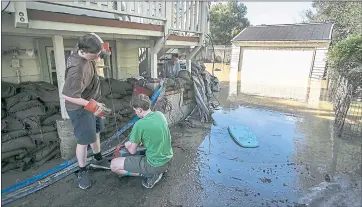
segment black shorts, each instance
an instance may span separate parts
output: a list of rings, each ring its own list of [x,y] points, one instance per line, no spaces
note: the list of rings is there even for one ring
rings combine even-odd
[[[76,138],[77,144],[84,145],[88,145],[94,143],[96,140],[96,134],[101,132],[104,128],[104,124],[102,119],[98,117],[97,117],[92,113],[82,108],[80,109],[71,111],[67,111],[73,126],[74,130],[74,134]]]

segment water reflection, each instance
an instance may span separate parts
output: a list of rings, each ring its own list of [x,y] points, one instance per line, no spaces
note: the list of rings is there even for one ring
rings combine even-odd
[[[261,96],[277,98],[289,99],[298,101],[308,103],[308,107],[313,108],[318,108],[320,104],[320,101],[325,99],[323,91],[326,88],[327,80],[305,79],[305,84],[293,84],[293,82],[287,85],[276,84],[274,79],[275,84],[257,81],[252,82],[247,79],[243,77],[242,73],[236,70],[229,70],[229,80],[227,81],[219,80],[228,86],[228,95],[233,96],[243,94],[245,94]],[[280,80],[280,82],[289,82],[286,80]]]
[[[361,163],[360,155],[361,150],[359,145],[349,145],[338,140],[334,137],[328,120],[322,120],[312,116],[300,116],[252,107],[243,106],[235,109],[216,111],[213,115],[218,125],[212,127],[210,135],[206,137],[199,148],[199,156],[198,167],[200,171],[200,181],[204,191],[203,202],[204,206],[223,206],[227,205],[240,206],[260,206],[274,203],[280,206],[290,206],[310,187],[318,184],[323,181],[323,175],[328,172],[331,176],[347,171],[355,171]],[[244,125],[250,128],[257,136],[261,146],[257,148],[243,148],[237,145],[228,134],[227,128],[229,124],[236,125]]]

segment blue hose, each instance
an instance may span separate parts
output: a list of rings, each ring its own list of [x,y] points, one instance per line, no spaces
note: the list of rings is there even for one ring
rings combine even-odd
[[[19,189],[25,187],[42,179],[65,168],[77,162],[77,158],[73,156],[73,158],[61,164],[56,167],[44,172],[30,178],[26,180],[9,187],[2,190],[1,193],[3,196],[9,193]],[[132,126],[139,118],[138,116],[135,116],[132,120],[123,127],[116,132],[112,137],[116,137],[122,134]],[[162,91],[163,89],[163,85],[161,82],[160,86],[161,85],[154,93],[150,99],[151,103],[153,103],[158,97]]]

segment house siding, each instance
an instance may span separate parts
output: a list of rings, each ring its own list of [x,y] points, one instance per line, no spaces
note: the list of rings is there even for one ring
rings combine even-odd
[[[2,53],[6,51],[16,48],[21,50],[17,59],[19,59],[20,65],[19,71],[20,73],[20,78],[21,82],[30,81],[41,81],[40,69],[40,65],[38,61],[38,55],[35,51],[33,57],[27,55],[23,51],[32,49],[32,50],[36,51],[36,46],[35,41],[33,37],[11,36],[2,36],[2,42],[1,49]],[[9,52],[8,54],[2,55],[2,59],[1,63],[2,71],[1,77],[3,81],[14,83],[18,83],[18,79],[15,68],[12,68],[11,65],[13,55]]]
[[[139,76],[139,59],[138,61],[139,46],[128,43],[124,41],[117,41],[116,44],[117,55],[117,59],[118,79],[124,80],[132,77]]]

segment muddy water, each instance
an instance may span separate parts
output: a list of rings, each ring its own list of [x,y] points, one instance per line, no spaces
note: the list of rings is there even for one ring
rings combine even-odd
[[[290,157],[296,153],[295,140],[304,136],[296,130],[296,123],[302,118],[287,115],[271,111],[267,111],[249,107],[242,107],[231,111],[218,111],[213,115],[217,125],[212,127],[210,136],[207,136],[199,148],[200,153],[199,162],[200,174],[202,183],[205,190],[205,197],[204,202],[205,206],[222,204],[227,200],[232,203],[247,204],[256,203],[257,206],[273,202],[285,204],[285,206],[297,200],[300,192],[299,175],[294,168],[298,165]],[[243,148],[238,145],[231,139],[227,129],[229,125],[245,125],[257,135],[260,146],[257,148]]]

